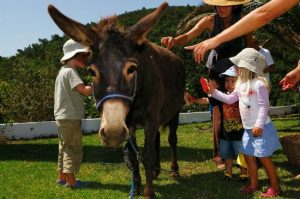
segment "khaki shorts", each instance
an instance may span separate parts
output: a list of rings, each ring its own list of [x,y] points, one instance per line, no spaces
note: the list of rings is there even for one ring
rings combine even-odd
[[[68,173],[75,173],[79,172],[80,167],[83,155],[82,148],[82,135],[81,120],[69,120],[65,119],[67,120],[57,120],[56,122],[59,140],[58,166],[58,168],[59,172]]]

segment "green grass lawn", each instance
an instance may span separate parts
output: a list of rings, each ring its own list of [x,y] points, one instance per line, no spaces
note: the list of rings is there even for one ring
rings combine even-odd
[[[56,169],[58,138],[41,139],[22,141],[14,141],[0,146],[0,199],[5,198],[79,198],[128,198],[129,195],[131,174],[123,162],[123,158],[122,147],[116,150],[103,147],[96,134],[84,136],[84,158],[80,173],[76,176],[80,179],[90,183],[88,188],[79,190],[72,190],[55,184],[57,176]],[[167,142],[167,133],[162,133],[161,163],[163,171],[159,177],[154,183],[155,192],[157,198],[171,199],[205,199],[224,198],[228,199],[255,198],[259,198],[259,193],[252,196],[246,196],[240,193],[239,190],[243,184],[239,182],[228,182],[223,180],[223,171],[218,170],[212,160],[212,138],[210,130],[210,123],[207,122],[180,126],[178,132],[178,153],[181,177],[177,179],[172,179],[168,174],[170,151]],[[289,164],[282,150],[278,150],[273,156],[274,161],[277,166],[283,192],[280,198],[300,198],[300,180],[292,179],[296,174],[300,174],[300,168]],[[300,133],[300,126],[299,115],[294,115],[272,119],[281,137],[282,136],[296,133]],[[267,177],[263,169],[259,169],[259,177],[261,188],[266,189],[268,185]],[[144,138],[143,133],[140,129],[137,134],[138,136],[138,144],[141,150]],[[141,165],[142,183],[143,187],[145,183],[144,168]],[[238,175],[238,168],[234,168],[235,175]]]

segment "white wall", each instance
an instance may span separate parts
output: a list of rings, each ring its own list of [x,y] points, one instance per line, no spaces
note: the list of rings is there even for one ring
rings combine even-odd
[[[16,140],[23,139],[29,139],[42,137],[57,136],[56,127],[55,121],[45,121],[43,122],[39,122],[17,123],[13,123],[12,125],[0,124],[0,135],[4,135],[6,137],[10,139]],[[181,113],[179,119],[179,123],[182,124],[196,123],[201,122],[210,121],[210,112],[199,112],[185,113]],[[82,125],[84,133],[97,132],[99,128],[100,122],[98,118],[96,119],[84,119]],[[271,107],[269,115],[282,115],[287,114],[292,112],[293,106],[283,107]]]

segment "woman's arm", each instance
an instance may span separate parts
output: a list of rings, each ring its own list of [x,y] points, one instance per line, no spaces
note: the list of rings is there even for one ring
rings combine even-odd
[[[164,37],[161,38],[161,42],[167,49],[171,49],[174,45],[184,45],[203,33],[206,30],[212,30],[213,25],[214,21],[214,17],[215,16],[211,15],[203,18],[189,31],[176,37],[175,38],[170,36]]]
[[[190,46],[185,48],[188,50],[196,50],[198,56],[195,61],[199,62],[204,60],[204,56],[207,51],[215,48],[221,44],[225,42],[241,36],[253,31],[263,26],[275,18],[286,12],[299,2],[299,0],[272,0],[267,3],[251,12],[244,17],[233,25],[226,29],[221,33],[210,39],[206,40],[202,42],[196,46]]]

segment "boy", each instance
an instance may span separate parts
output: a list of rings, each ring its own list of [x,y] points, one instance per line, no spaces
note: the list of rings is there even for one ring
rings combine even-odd
[[[57,126],[59,141],[58,166],[59,178],[56,183],[72,188],[79,188],[83,184],[78,180],[76,180],[75,175],[79,170],[83,155],[82,148],[82,136],[81,121],[84,117],[84,105],[83,96],[91,96],[92,91],[90,86],[85,86],[78,74],[76,70],[84,68],[87,63],[89,55],[89,48],[85,47],[71,39],[69,39],[63,46],[64,55],[61,60],[62,66],[57,76],[55,84],[54,103],[54,113]]]

